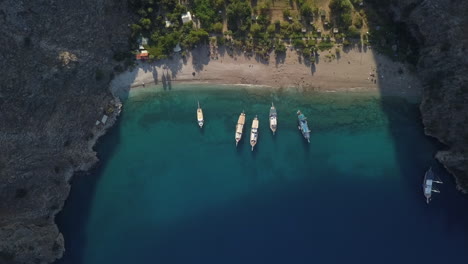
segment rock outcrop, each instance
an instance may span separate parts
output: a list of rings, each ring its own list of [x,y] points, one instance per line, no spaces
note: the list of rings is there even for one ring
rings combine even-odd
[[[467,54],[468,50],[468,1],[464,0],[400,0],[395,3],[402,15],[398,17],[405,23],[412,34],[419,42],[419,60],[417,66],[417,72],[424,84],[423,100],[420,107],[426,134],[434,137],[446,145],[448,149],[437,152],[436,157],[455,177],[459,188],[464,192],[468,192],[468,58]]]
[[[125,0],[90,0],[72,1],[38,0],[34,1],[16,0],[2,0],[0,4],[0,184],[0,263],[49,263],[62,256],[64,249],[64,240],[54,222],[55,214],[60,211],[70,190],[69,180],[75,171],[87,169],[97,161],[96,154],[92,149],[95,141],[114,120],[118,112],[118,101],[109,93],[108,86],[115,64],[112,59],[115,52],[128,48],[129,17]],[[106,124],[96,124],[96,120],[101,120],[104,114],[110,116]]]

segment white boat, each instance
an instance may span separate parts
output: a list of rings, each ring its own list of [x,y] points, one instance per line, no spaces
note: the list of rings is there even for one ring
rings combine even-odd
[[[273,134],[274,135],[276,131],[277,127],[277,114],[276,109],[272,102],[272,105],[270,109],[269,119],[270,121],[270,129],[272,130]]]
[[[250,143],[252,147],[252,151],[253,151],[258,139],[258,134],[259,122],[257,116],[256,116],[253,121],[252,124],[250,139]]]
[[[435,180],[436,177],[432,170],[432,168],[430,168],[426,173],[424,178],[423,187],[423,191],[426,198],[426,201],[428,205],[431,200],[432,196],[432,193],[440,193],[440,191],[436,189],[435,190],[434,183],[443,183],[439,180]]]
[[[202,128],[204,124],[203,112],[200,106],[199,102],[198,101],[197,117],[198,124],[200,128]]]
[[[245,122],[245,115],[244,110],[240,115],[238,119],[238,121],[236,127],[236,131],[235,135],[236,145],[237,146],[242,137],[243,129]]]
[[[298,127],[301,132],[306,140],[310,143],[310,132],[311,132],[308,126],[307,119],[304,114],[302,114],[300,110],[297,111],[298,119]]]

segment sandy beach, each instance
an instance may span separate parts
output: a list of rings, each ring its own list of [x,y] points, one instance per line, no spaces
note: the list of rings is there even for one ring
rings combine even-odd
[[[184,59],[179,55],[175,55],[173,58],[152,63],[141,62],[134,68],[115,77],[111,84],[111,89],[116,96],[127,92],[131,89],[154,84],[171,84],[192,82],[201,83],[226,84],[246,84],[267,86],[273,88],[289,88],[293,87],[306,90],[323,91],[366,91],[373,90],[378,91],[383,95],[394,95],[408,97],[419,97],[421,92],[421,84],[414,74],[410,72],[404,64],[394,61],[383,55],[378,54],[371,49],[365,50],[354,49],[340,52],[339,56],[330,60],[330,54],[335,54],[335,50],[320,52],[315,65],[304,61],[294,50],[288,50],[285,56],[278,61],[273,53],[269,61],[262,61],[239,52],[230,53],[224,48],[213,50],[207,45],[194,50]]]

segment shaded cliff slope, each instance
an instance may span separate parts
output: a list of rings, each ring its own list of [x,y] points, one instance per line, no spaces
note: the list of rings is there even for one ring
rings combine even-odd
[[[38,0],[34,1],[4,0],[0,2],[0,173],[0,263],[49,263],[63,255],[63,238],[54,222],[55,214],[60,211],[69,192],[70,187],[68,182],[74,171],[87,169],[98,160],[91,146],[106,127],[95,125],[96,120],[101,119],[106,110],[115,108],[116,103],[108,90],[108,83],[115,63],[112,59],[114,52],[127,48],[129,17],[127,13],[126,0],[92,0],[70,1]],[[113,111],[107,125],[111,124],[117,111]]]
[[[468,50],[468,0],[400,0],[395,2],[400,13],[397,19],[404,21],[414,37],[419,40],[420,52],[417,67],[418,73],[425,85],[421,110],[426,133],[436,138],[447,146],[447,149],[437,153],[436,158],[456,177],[458,185],[464,192],[468,191],[468,58],[467,54]]]

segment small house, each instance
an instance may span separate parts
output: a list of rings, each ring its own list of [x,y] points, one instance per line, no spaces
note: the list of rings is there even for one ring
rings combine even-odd
[[[308,32],[307,31],[306,28],[302,28],[301,32],[304,33]]]
[[[339,32],[338,28],[333,28],[333,33],[335,34],[339,33]]]
[[[185,24],[192,21],[192,16],[190,12],[188,10],[188,12],[184,14],[183,13],[181,17],[182,19],[183,24]]]
[[[147,50],[143,50],[141,51],[136,55],[136,59],[139,60],[145,60],[149,58],[149,54]]]
[[[172,24],[169,20],[165,20],[165,27],[167,28],[172,26]]]

